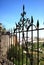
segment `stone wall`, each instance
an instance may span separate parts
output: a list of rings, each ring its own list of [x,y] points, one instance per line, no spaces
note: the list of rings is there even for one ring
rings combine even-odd
[[[0,54],[6,55],[6,53],[12,43],[13,44],[15,45],[17,42],[17,40],[16,35],[12,36],[14,35],[11,36],[7,35],[2,35],[1,38],[1,43],[0,41],[1,47],[1,51],[2,53]]]
[[[6,55],[6,52],[9,46],[8,43],[9,45],[9,35],[2,35],[1,38],[1,50],[3,55]]]
[[[9,35],[2,35],[1,38],[1,43],[0,41],[1,46],[1,50],[0,57],[0,65],[13,65],[13,63],[7,59],[7,54],[6,53],[8,49],[10,46],[8,45],[11,45],[11,37],[12,39],[12,45],[14,41],[14,45],[16,43],[15,39],[16,41],[15,36],[13,37],[14,36],[10,37]],[[14,38],[14,39],[13,40],[13,38]]]

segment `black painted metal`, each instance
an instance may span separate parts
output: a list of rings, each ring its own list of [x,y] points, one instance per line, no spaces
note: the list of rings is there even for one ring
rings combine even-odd
[[[28,65],[28,57],[27,59],[28,53],[29,53],[27,43],[28,45],[28,31],[27,29],[26,36],[26,65]]]
[[[39,21],[37,19],[37,51],[38,49],[37,56],[37,65],[39,65]]]
[[[19,45],[18,52],[18,65],[20,65],[20,29],[18,29],[19,34],[19,38],[18,47]]]
[[[17,58],[18,59],[18,61],[16,61],[17,62],[16,65],[20,65],[20,36],[21,34],[20,33],[22,33],[22,65],[23,65],[24,61],[23,61],[23,57],[25,56],[23,54],[24,54],[23,51],[25,50],[23,48],[24,46],[23,46],[24,45],[24,41],[25,41],[25,49],[26,49],[26,63],[25,64],[28,65],[28,57],[30,61],[30,65],[34,65],[34,62],[33,61],[35,61],[33,60],[34,57],[33,57],[33,31],[37,31],[37,50],[38,50],[38,52],[37,52],[37,65],[39,65],[39,30],[44,30],[44,28],[41,28],[39,29],[39,21],[37,21],[37,27],[33,24],[33,16],[31,16],[31,23],[30,20],[28,20],[28,18],[26,19],[24,18],[24,16],[26,14],[25,12],[24,9],[25,9],[23,4],[23,13],[21,13],[21,19],[20,22],[18,22],[18,24],[16,24],[16,28],[14,29],[14,33],[16,33],[16,37],[17,37],[17,33],[19,33],[19,43],[17,44],[17,42],[16,42],[16,56],[18,54],[19,57]],[[31,32],[31,53],[30,54],[28,49],[28,32]],[[25,35],[24,32],[26,32],[26,40],[25,40],[25,36],[24,36]],[[17,48],[17,45],[19,45],[19,48]],[[33,29],[33,26],[35,27],[35,29]],[[31,27],[31,30],[28,29]],[[24,29],[25,26],[26,30]],[[27,23],[29,24],[27,25]],[[18,50],[18,53],[17,50]],[[28,26],[26,27],[26,26]],[[26,25],[26,26],[25,25]],[[12,42],[11,42],[12,43]]]
[[[32,43],[31,50],[31,61],[30,65],[33,65],[33,31],[31,31],[31,45]],[[33,17],[31,17],[31,21],[32,25],[31,26],[31,30],[33,30]]]
[[[25,14],[27,13],[24,11],[25,8],[23,4],[23,13],[21,13],[21,17],[22,19],[20,20],[20,22],[18,22],[18,24],[16,24],[16,28],[14,29],[14,33],[12,33],[12,28],[9,35],[9,48],[12,48],[10,47],[10,43],[12,45],[12,39],[13,39],[13,44],[15,45],[16,48],[15,49],[16,49],[16,57],[18,59],[18,61],[16,60],[16,65],[20,65],[20,36],[21,34],[20,33],[22,33],[22,54],[21,55],[22,55],[22,65],[23,65],[24,61],[23,59],[24,59],[24,53],[23,52],[24,51],[24,48],[23,48],[25,44],[25,48],[26,50],[25,51],[26,51],[26,62],[25,65],[29,65],[28,63],[28,58],[30,60],[30,65],[34,65],[34,62],[33,62],[33,31],[37,31],[37,49],[38,51],[37,51],[37,65],[39,65],[39,30],[44,30],[44,28],[41,28],[39,29],[39,21],[37,21],[37,27],[33,24],[33,17],[31,17],[31,23],[30,20],[27,18],[26,19],[24,18]],[[31,32],[31,51],[30,51],[31,53],[30,54],[28,49],[28,32]],[[16,38],[17,38],[17,35],[19,33],[19,42],[18,41],[16,41],[16,44],[14,44],[14,35],[16,35]],[[14,65],[14,60],[16,59],[14,58],[14,49],[13,49],[13,65]],[[26,40],[25,40],[25,32],[26,32]],[[35,27],[35,29],[33,29],[33,26]],[[31,30],[28,29],[31,27]],[[0,39],[1,39],[1,35],[0,35]],[[1,48],[1,45],[0,45],[0,48]],[[26,30],[24,28],[26,28]],[[19,46],[18,48],[17,46]],[[12,38],[13,35],[13,38]],[[11,38],[11,41],[10,38]],[[26,26],[28,26],[26,27]],[[26,42],[24,43],[24,42]],[[0,51],[0,52],[2,52]],[[17,55],[19,55],[17,56]],[[28,23],[28,24],[27,24]],[[30,34],[29,34],[30,35]],[[1,41],[0,41],[1,42]],[[1,49],[0,49],[1,50]],[[18,51],[17,51],[18,50]],[[19,56],[19,57],[18,57]]]
[[[16,41],[14,45],[15,45],[15,50],[16,50],[15,56],[17,56],[17,44],[16,44],[17,43],[17,39],[16,39]],[[16,38],[17,38],[17,24],[16,24],[16,28],[14,29],[14,35],[13,36],[16,35]],[[16,62],[16,65],[19,63],[17,61],[15,61]],[[18,59],[17,57],[16,58]],[[15,59],[14,60],[15,60]]]

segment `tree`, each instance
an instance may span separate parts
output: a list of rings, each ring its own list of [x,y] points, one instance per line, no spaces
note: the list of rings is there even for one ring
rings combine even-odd
[[[2,34],[6,32],[6,28],[1,24],[3,23],[0,23],[0,30]]]

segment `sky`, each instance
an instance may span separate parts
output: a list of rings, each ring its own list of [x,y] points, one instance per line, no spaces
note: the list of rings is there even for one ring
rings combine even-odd
[[[23,5],[25,5],[26,16],[24,17],[28,18],[26,17],[31,18],[32,15],[34,19],[34,23],[36,26],[37,20],[39,20],[40,26],[40,27],[44,27],[44,23],[43,25],[44,21],[44,0],[0,0],[0,24],[1,22],[6,29],[10,29],[15,27],[15,22],[18,23],[21,17],[21,16]]]

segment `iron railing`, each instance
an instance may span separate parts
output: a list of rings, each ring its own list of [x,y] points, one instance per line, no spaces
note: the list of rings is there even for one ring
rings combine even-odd
[[[20,22],[18,22],[18,24],[16,24],[16,28],[14,29],[14,32],[12,31],[12,28],[9,34],[8,34],[9,35],[9,47],[7,48],[7,52],[9,48],[11,49],[11,48],[13,48],[13,50],[11,50],[11,54],[10,55],[11,56],[11,54],[14,55],[8,59],[10,60],[13,61],[13,65],[14,65],[15,62],[15,65],[24,65],[25,64],[25,65],[39,65],[40,64],[40,58],[39,58],[40,57],[39,54],[41,53],[39,52],[39,45],[40,43],[39,43],[39,32],[40,30],[44,30],[44,28],[39,28],[39,20],[37,20],[37,25],[36,26],[33,24],[33,16],[31,16],[31,20],[29,18],[25,18],[26,12],[24,10],[25,8],[23,4],[23,13],[21,13],[21,19],[20,19]],[[34,51],[34,46],[33,46],[34,44],[33,38],[34,37],[33,34],[35,30],[37,32],[37,37],[36,36],[37,40],[35,44],[37,44],[36,48],[37,47],[37,51],[36,52]],[[31,38],[31,41],[28,40],[28,37],[30,37]],[[15,47],[15,51],[13,47]],[[34,25],[35,29],[33,28]],[[31,34],[28,33],[31,32]],[[12,47],[12,45],[14,46]],[[30,48],[28,48],[29,46]],[[22,42],[21,39],[22,39]],[[10,49],[9,52],[10,52]],[[24,53],[25,50],[25,53]],[[37,57],[34,57],[37,56]],[[30,29],[30,28],[32,28]],[[25,34],[25,33],[27,33]],[[30,36],[31,35],[31,37]],[[22,38],[21,37],[22,36]],[[1,37],[0,38],[1,39]],[[29,45],[29,44],[31,44]],[[31,47],[30,46],[31,45]],[[6,34],[7,35],[7,34]],[[26,39],[25,38],[26,38]],[[1,42],[1,41],[0,41]],[[21,41],[21,42],[20,41]],[[20,44],[21,43],[21,44]],[[1,45],[1,44],[0,44]],[[0,46],[1,47],[1,46]]]

